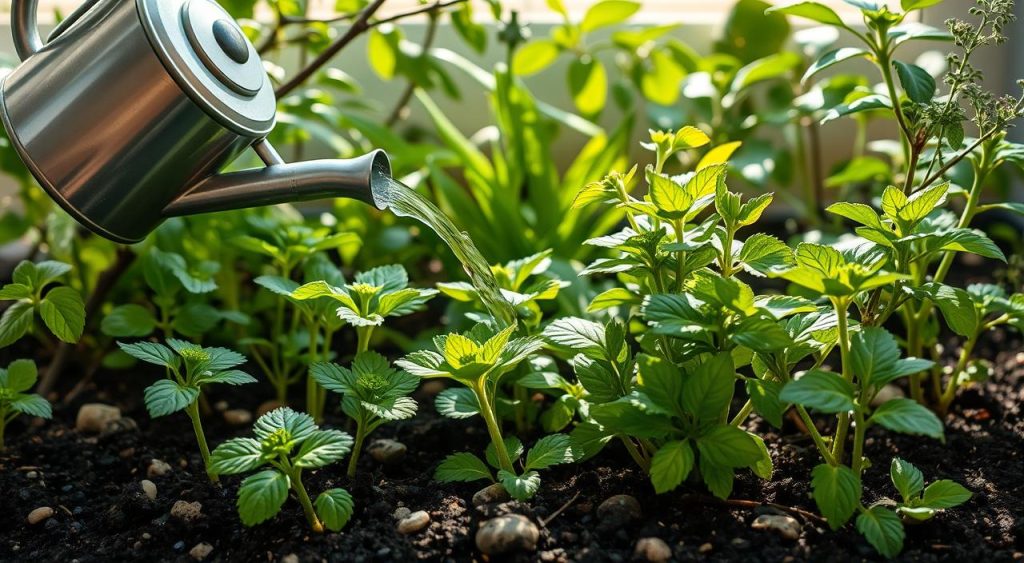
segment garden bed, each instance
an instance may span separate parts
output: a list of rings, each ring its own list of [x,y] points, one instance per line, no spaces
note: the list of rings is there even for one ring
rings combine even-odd
[[[416,395],[422,406],[417,418],[386,427],[375,438],[392,437],[409,446],[403,462],[384,468],[365,455],[356,481],[348,483],[339,467],[320,471],[309,477],[312,490],[345,485],[358,500],[354,518],[342,533],[311,534],[297,503],[287,503],[280,517],[249,530],[240,524],[234,504],[239,479],[227,476],[222,487],[208,484],[185,416],[150,420],[141,404],[141,388],[150,378],[112,374],[98,378],[98,391],[90,391],[70,405],[57,408],[54,420],[14,434],[0,462],[0,490],[6,505],[0,516],[0,560],[70,561],[139,560],[188,560],[194,547],[203,542],[213,547],[206,560],[326,560],[339,561],[478,560],[474,537],[480,521],[505,513],[519,513],[542,525],[537,551],[510,556],[510,560],[573,561],[630,561],[637,541],[648,536],[664,539],[677,560],[858,560],[879,558],[851,527],[832,533],[816,514],[807,475],[817,456],[812,443],[788,421],[781,436],[755,417],[749,424],[766,439],[776,469],[769,483],[744,473],[738,476],[731,502],[714,499],[700,486],[685,486],[669,494],[655,495],[648,479],[617,446],[595,461],[553,468],[544,478],[548,485],[530,501],[471,506],[476,484],[439,484],[430,477],[438,462],[454,449],[481,450],[489,438],[479,418],[464,422],[438,417],[423,389]],[[909,526],[902,561],[955,560],[997,561],[1019,559],[1024,551],[1024,483],[1021,479],[1024,426],[1021,391],[1024,375],[1019,337],[997,332],[983,342],[980,353],[995,360],[992,379],[962,393],[947,421],[946,444],[893,433],[870,432],[866,445],[867,457],[883,461],[899,455],[918,466],[930,479],[949,478],[964,484],[976,494],[965,506],[944,512],[925,525]],[[74,430],[79,404],[96,401],[117,405],[139,425],[120,424],[121,431],[103,437]],[[773,532],[752,530],[751,523],[759,514],[790,514],[800,522],[800,538],[788,540]],[[597,517],[597,508],[605,499],[618,494],[634,495],[644,512],[639,518]],[[431,522],[425,530],[405,537],[397,532],[394,513],[402,507],[430,512]],[[255,410],[261,400],[257,390],[233,394],[221,388],[209,397],[216,406]],[[173,467],[166,475],[149,477],[157,487],[156,500],[149,500],[140,485],[153,458],[167,461]],[[211,442],[249,433],[247,427],[233,428],[220,416],[208,416]],[[892,493],[886,465],[865,471],[865,490]],[[201,516],[189,523],[169,514],[178,500],[202,503]],[[29,512],[48,505],[56,514],[35,526],[25,523]],[[344,423],[332,415],[326,425]]]

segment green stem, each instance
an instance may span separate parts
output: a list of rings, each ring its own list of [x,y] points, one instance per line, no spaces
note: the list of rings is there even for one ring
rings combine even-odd
[[[677,292],[682,290],[684,264],[686,257],[686,251],[678,251],[677,258],[676,277],[675,288]],[[676,234],[677,242],[681,244],[684,242],[685,223],[683,218],[673,220],[673,226]]]
[[[488,392],[486,388],[486,382],[478,382],[473,388],[478,400],[480,407],[480,412],[485,422],[491,439],[496,451],[496,456],[498,460],[500,468],[511,473],[516,473],[502,436],[500,427]]]
[[[867,425],[862,412],[859,409],[859,404],[858,409],[855,413],[855,420],[856,420],[854,433],[853,456],[851,463],[851,467],[855,475],[860,478],[863,467],[863,447]]]
[[[753,402],[749,398],[740,410],[729,423],[731,425],[735,427],[741,426],[746,420],[753,410]]]
[[[211,482],[216,483],[219,481],[217,474],[212,471],[210,467],[210,452],[200,419],[197,401],[186,407],[186,412],[191,420],[193,428],[204,464],[204,468]]]
[[[838,464],[807,411],[803,406],[795,405],[794,407],[803,422],[823,459],[831,466],[836,466]]]
[[[324,533],[324,527],[315,512],[308,494],[301,480],[301,469],[292,469],[289,476],[291,480],[292,489],[295,491],[299,501],[302,506],[308,522],[315,533]]]
[[[350,479],[355,478],[357,469],[358,460],[363,448],[363,444],[366,436],[366,425],[364,416],[360,416],[357,422],[356,437],[347,470],[347,474]]]
[[[306,402],[308,413],[318,423],[322,422],[323,414],[319,407],[321,391],[320,387],[310,372],[306,377]],[[317,323],[311,323],[306,326],[309,333],[309,344],[308,355],[312,363],[316,358],[317,338],[319,329]]]
[[[843,379],[850,383],[853,382],[849,359],[850,347],[847,313],[848,303],[844,300],[838,299],[833,302],[837,315],[837,320],[839,335],[839,344]],[[832,452],[833,456],[837,462],[841,462],[844,456],[845,444],[849,428],[849,412],[841,412],[839,416]]]
[[[358,340],[357,345],[357,353],[360,353],[368,351],[371,337],[373,333],[374,327],[371,326],[367,327],[361,327],[357,329],[357,336]]]
[[[966,369],[979,335],[977,334],[972,338],[968,339],[965,343],[961,351],[956,368],[948,381],[945,389],[939,398],[939,402],[937,410],[940,415],[945,415],[948,411],[950,405],[954,399],[957,387],[957,382],[960,376]]]
[[[626,448],[633,460],[640,466],[643,471],[648,472],[650,468],[650,461],[645,458],[630,438],[624,435],[619,435],[620,439]]]

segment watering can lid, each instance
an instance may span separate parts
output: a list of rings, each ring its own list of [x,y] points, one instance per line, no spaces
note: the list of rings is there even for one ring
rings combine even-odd
[[[258,53],[231,16],[213,0],[136,0],[141,20],[154,49],[174,79],[190,98],[226,127],[243,136],[262,137],[273,128],[276,111],[276,100],[272,84],[267,76]]]

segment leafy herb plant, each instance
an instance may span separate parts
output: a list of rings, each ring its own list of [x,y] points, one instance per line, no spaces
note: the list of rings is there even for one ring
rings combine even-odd
[[[35,363],[29,360],[16,360],[5,369],[0,369],[0,452],[4,451],[5,445],[4,438],[7,425],[21,414],[48,419],[52,417],[52,408],[48,401],[39,395],[26,393],[35,385],[38,375]]]
[[[14,270],[12,283],[5,285],[0,291],[0,300],[14,301],[0,318],[0,347],[8,346],[29,333],[43,338],[36,330],[36,316],[40,319],[48,331],[63,342],[74,343],[81,339],[85,324],[85,312],[84,303],[79,292],[71,287],[60,284],[50,287],[72,270],[70,265],[55,261],[45,261],[37,263],[22,261]],[[44,344],[51,344],[44,339]]]
[[[313,504],[302,482],[303,470],[322,468],[342,459],[352,448],[352,437],[341,431],[319,429],[311,416],[285,408],[279,408],[264,415],[255,422],[253,428],[256,438],[237,438],[226,441],[213,451],[211,467],[214,472],[224,475],[247,473],[266,468],[244,479],[238,491],[237,507],[243,524],[253,526],[274,517],[280,510],[288,496],[289,489],[293,490],[302,507],[310,527],[317,533],[325,530],[339,531],[347,524],[353,513],[354,501],[346,489],[336,488],[322,492]]]
[[[425,378],[449,378],[465,385],[469,393],[448,396],[454,400],[442,407],[441,414],[455,418],[463,418],[480,414],[484,420],[491,438],[486,457],[489,464],[498,470],[497,479],[513,498],[524,500],[534,496],[541,482],[538,471],[557,464],[573,461],[568,436],[556,434],[541,438],[528,453],[520,471],[516,465],[525,451],[519,438],[503,436],[497,410],[498,390],[502,377],[543,347],[543,340],[537,337],[512,338],[516,329],[515,325],[496,332],[481,323],[465,334],[454,333],[434,338],[435,351],[426,350],[410,353],[396,364],[413,375]],[[441,481],[458,481],[495,480],[492,472],[480,457],[467,452],[450,455],[438,467],[434,477]]]
[[[311,377],[323,388],[343,395],[342,409],[356,423],[356,433],[354,449],[347,469],[348,477],[355,477],[360,452],[367,436],[384,423],[414,417],[418,404],[409,396],[418,386],[419,378],[403,371],[393,369],[384,357],[375,352],[368,351],[357,354],[350,369],[333,363],[316,363],[311,368]]]
[[[211,465],[210,453],[202,426],[199,409],[199,398],[205,385],[216,383],[235,385],[254,383],[255,379],[246,373],[234,368],[246,362],[246,358],[236,352],[222,348],[207,348],[175,339],[168,339],[166,346],[158,343],[140,342],[131,344],[117,343],[124,352],[141,361],[167,368],[168,377],[146,388],[144,397],[147,409],[152,417],[159,417],[182,411],[190,418],[207,474],[212,482],[218,482],[217,472]]]

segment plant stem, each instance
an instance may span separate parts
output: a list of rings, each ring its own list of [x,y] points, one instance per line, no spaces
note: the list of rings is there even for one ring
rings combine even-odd
[[[646,458],[644,456],[628,436],[620,435],[620,439],[626,448],[632,458],[640,467],[643,471],[648,472],[650,468],[650,461]]]
[[[361,327],[357,328],[357,354],[368,351],[371,337],[373,333],[374,327],[371,326],[367,327]]]
[[[202,427],[198,409],[198,402],[193,402],[186,408],[186,412],[191,420],[193,428],[204,464],[204,468],[208,476],[212,483],[218,483],[219,479],[216,473],[212,472],[210,465],[210,453],[205,434]]]
[[[350,479],[355,478],[356,474],[358,461],[366,435],[366,427],[365,414],[362,414],[357,421],[357,426],[355,440],[347,470],[347,475]]]
[[[937,410],[939,415],[945,415],[948,411],[950,405],[955,397],[959,377],[966,369],[979,335],[977,334],[965,342],[960,354],[957,365],[938,401]]]
[[[315,533],[324,533],[324,528],[315,512],[308,494],[301,480],[301,469],[292,469],[290,475],[291,485],[297,496],[299,501],[302,506],[308,522]]]
[[[515,473],[514,467],[504,442],[501,432],[500,426],[488,393],[486,387],[486,382],[478,382],[473,388],[478,400],[480,407],[480,412],[483,417],[496,452],[496,456],[498,460],[500,468],[511,473]]]
[[[735,427],[741,426],[746,420],[753,410],[753,402],[749,398],[740,410],[729,423],[731,425]]]
[[[850,383],[853,382],[849,359],[850,345],[847,314],[848,304],[845,299],[835,299],[833,302],[837,317],[842,374],[843,379]],[[841,463],[844,456],[845,443],[849,428],[849,412],[841,412],[838,417],[838,422],[832,450],[832,454],[836,461]]]
[[[853,451],[853,457],[851,461],[851,467],[855,475],[860,478],[863,466],[863,445],[865,440],[865,436],[867,424],[862,413],[859,409],[859,404],[858,409],[855,413],[855,423]]]
[[[827,463],[832,466],[838,465],[836,459],[832,454],[806,409],[802,406],[798,405],[793,405],[807,429],[819,452]]]

